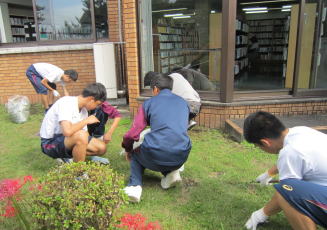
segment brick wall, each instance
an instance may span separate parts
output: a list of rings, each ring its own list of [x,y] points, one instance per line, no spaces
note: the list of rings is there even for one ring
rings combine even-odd
[[[108,20],[109,40],[109,41],[114,42],[118,42],[119,40],[119,24],[118,5],[118,0],[107,0],[107,4]]]
[[[123,30],[124,28],[125,48],[125,55],[127,79],[129,97],[130,109],[132,116],[136,113],[138,106],[138,102],[135,100],[140,96],[139,73],[138,51],[137,28],[137,15],[136,0],[123,0],[123,17],[124,25]]]
[[[47,62],[58,66],[63,69],[74,69],[79,73],[79,77],[78,81],[67,85],[67,89],[71,95],[78,95],[87,84],[90,83],[95,82],[95,72],[94,65],[93,50],[80,50],[76,51],[65,51],[51,52],[33,53],[11,54],[4,54],[0,55],[0,75],[1,79],[0,90],[0,103],[3,104],[7,102],[8,97],[18,94],[28,96],[32,103],[40,103],[40,97],[36,93],[33,87],[25,75],[26,69],[32,64],[38,62]],[[61,86],[58,86],[59,92],[62,93]]]
[[[280,104],[273,103],[273,104],[268,103],[263,105],[250,105],[228,106],[208,106],[206,105],[202,107],[200,115],[196,116],[196,121],[201,125],[206,127],[215,128],[223,128],[225,125],[225,120],[230,119],[245,118],[249,114],[255,112],[259,110],[263,110],[272,113],[276,115],[299,115],[322,114],[327,114],[327,100],[323,100],[319,101],[297,102],[292,103],[290,102],[286,103],[281,101]]]

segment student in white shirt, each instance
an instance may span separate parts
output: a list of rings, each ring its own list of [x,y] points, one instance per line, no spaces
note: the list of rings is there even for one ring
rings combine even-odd
[[[56,83],[61,83],[65,96],[70,96],[64,84],[72,81],[76,81],[78,78],[78,73],[74,70],[65,70],[65,71],[58,67],[54,65],[47,63],[37,63],[30,65],[26,72],[26,75],[30,81],[34,88],[37,93],[41,95],[42,102],[46,112],[49,108],[48,91],[52,92],[54,97],[60,96],[59,92],[56,89]]]
[[[252,213],[245,226],[248,229],[256,230],[258,224],[266,222],[269,217],[283,211],[293,229],[300,230],[315,230],[317,224],[327,228],[327,135],[305,126],[291,128],[287,128],[272,114],[265,112],[259,111],[248,116],[244,122],[244,136],[247,141],[254,144],[268,153],[278,154],[278,160],[277,165],[258,177],[257,181],[263,184],[267,184],[273,174],[279,174],[280,183],[274,186],[276,191],[271,200],[262,208]]]
[[[195,91],[191,85],[180,73],[174,72],[169,74],[169,75],[173,80],[172,93],[173,93],[181,97],[188,103],[190,110],[189,118],[190,122],[189,125],[189,129],[193,127],[196,123],[196,122],[192,120],[195,118],[200,111],[201,104],[201,100],[199,94]],[[145,75],[144,82],[144,86],[149,86],[151,82],[151,79],[155,79],[153,78],[159,73],[150,71]]]
[[[100,83],[94,83],[87,86],[83,91],[81,95],[75,97],[71,96],[65,96],[56,101],[46,114],[43,120],[40,131],[41,143],[42,152],[53,158],[73,158],[74,162],[85,161],[86,156],[99,156],[105,154],[106,150],[106,145],[103,141],[96,138],[92,138],[87,131],[87,125],[97,123],[100,121],[93,115],[88,116],[88,111],[93,110],[102,104],[106,99],[106,88]]]

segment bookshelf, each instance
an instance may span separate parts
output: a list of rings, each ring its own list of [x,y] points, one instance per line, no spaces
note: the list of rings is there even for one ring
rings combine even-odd
[[[194,56],[199,54],[192,52],[192,49],[199,49],[199,37],[194,24],[189,24],[176,23],[172,20],[164,18],[160,18],[154,26],[153,31],[153,43],[154,57],[155,71],[166,73],[171,71],[175,67],[180,66],[184,66],[192,61]]]
[[[30,41],[35,41],[36,39],[36,34],[35,29],[34,18],[29,16],[10,15],[9,17],[13,41],[15,43]]]
[[[283,72],[282,76],[285,77],[286,75],[286,64],[288,48],[288,36],[289,32],[290,18],[286,16],[286,18],[267,19],[253,20],[248,20],[249,28],[249,32],[255,35],[258,41],[259,45],[258,53],[258,57],[254,64],[256,65],[256,71],[264,73],[279,72],[277,73]]]
[[[248,24],[242,21],[237,19],[236,22],[236,28],[235,55],[235,59],[234,72],[235,76],[239,74],[248,67],[248,36],[249,28]]]

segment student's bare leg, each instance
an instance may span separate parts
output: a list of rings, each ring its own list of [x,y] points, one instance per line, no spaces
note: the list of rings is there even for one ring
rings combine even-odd
[[[96,138],[92,138],[88,144],[87,149],[87,156],[101,156],[105,154],[106,152],[106,144],[101,140]]]
[[[308,217],[298,211],[291,206],[283,197],[279,192],[275,192],[275,193],[271,200],[266,204],[264,208],[264,212],[267,216],[271,216],[276,214],[283,210],[284,213],[289,222],[293,229],[300,230],[316,230],[316,224]]]
[[[44,94],[39,94],[41,95],[41,99],[44,109],[48,109],[49,107],[48,95]]]
[[[288,221],[294,230],[316,230],[316,225],[312,220],[312,219],[298,211],[289,204],[283,197],[277,191],[275,195],[279,205],[284,212],[285,216],[287,217]]]
[[[66,148],[68,149],[72,149],[72,153],[74,162],[85,161],[86,156],[87,152],[88,140],[88,136],[89,136],[87,132],[83,130],[81,130],[77,132],[70,137],[66,137],[64,143]]]

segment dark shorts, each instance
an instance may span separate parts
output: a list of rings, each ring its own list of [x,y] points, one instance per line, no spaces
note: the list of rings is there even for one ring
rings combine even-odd
[[[278,184],[274,185],[275,188],[291,206],[300,212],[309,217],[317,224],[323,226],[321,227],[327,228],[327,186],[324,186],[296,179],[285,179]]]
[[[66,137],[61,134],[58,134],[53,137],[54,138],[49,139],[41,138],[41,148],[43,153],[53,158],[72,158],[72,150],[66,148],[64,142],[65,138]],[[88,141],[89,143],[92,138],[90,135],[88,138]]]
[[[40,82],[44,79],[43,78],[36,70],[32,64],[27,70],[26,73],[26,75],[30,81],[33,86],[35,90],[38,94],[42,94],[47,95],[48,93],[48,89]],[[56,90],[56,84],[54,83],[48,82],[49,86],[52,88]]]

